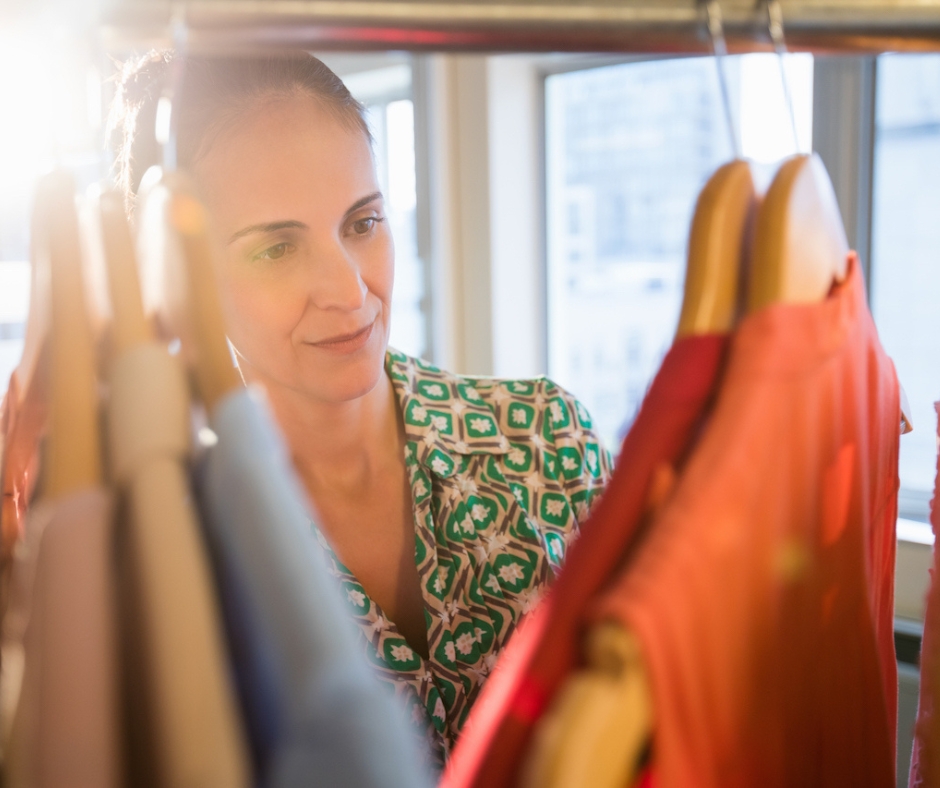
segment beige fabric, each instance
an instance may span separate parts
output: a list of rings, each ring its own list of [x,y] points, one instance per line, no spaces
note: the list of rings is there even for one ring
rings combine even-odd
[[[153,458],[166,457],[183,458],[190,449],[189,400],[185,377],[180,368],[179,359],[170,355],[165,348],[155,343],[136,346],[132,352],[126,353],[112,366],[110,380],[112,395],[108,410],[108,445],[112,479],[116,485],[126,484]],[[148,418],[145,414],[153,414],[155,418]]]
[[[117,664],[115,598],[113,565],[112,496],[101,488],[76,493],[56,503],[41,505],[27,523],[32,530],[35,559],[31,609],[24,644],[25,668],[8,763],[8,786],[40,788],[108,788],[122,784],[122,751],[119,720],[119,673]]]
[[[145,763],[132,763],[132,779],[146,772],[146,783],[161,786],[248,786],[249,772],[245,742],[228,674],[219,615],[183,463],[188,441],[188,406],[185,381],[181,369],[163,348],[153,344],[139,346],[121,356],[113,367],[108,411],[111,471],[128,498],[126,538],[121,541],[129,604],[125,612],[134,643],[129,644],[129,685],[140,689],[130,724],[146,731],[147,741],[134,750],[137,759],[143,750]]]

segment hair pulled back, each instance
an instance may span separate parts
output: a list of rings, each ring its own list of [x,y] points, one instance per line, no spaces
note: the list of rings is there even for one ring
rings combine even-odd
[[[285,55],[255,57],[186,57],[181,89],[174,99],[178,162],[184,167],[190,166],[204,153],[215,137],[247,112],[266,100],[303,96],[312,98],[341,122],[371,138],[363,105],[354,98],[339,77],[320,60],[306,52],[292,52]],[[157,105],[167,85],[175,55],[171,50],[154,51],[125,63],[119,76],[118,87],[110,113],[108,130],[115,152],[114,175],[130,209],[143,175],[150,166],[159,162],[160,148],[155,137]]]

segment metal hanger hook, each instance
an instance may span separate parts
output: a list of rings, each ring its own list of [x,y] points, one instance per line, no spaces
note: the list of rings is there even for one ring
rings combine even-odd
[[[725,59],[728,53],[724,32],[721,12],[718,0],[701,0],[700,4],[704,10],[707,30],[711,42],[726,120],[734,157],[738,159],[742,158],[742,147],[731,104],[730,94],[725,67]]]
[[[786,71],[785,58],[787,51],[784,36],[783,12],[779,0],[761,0],[762,4],[766,9],[768,20],[768,29],[778,60],[784,96],[790,120],[795,150],[800,153],[801,149],[788,75]]]

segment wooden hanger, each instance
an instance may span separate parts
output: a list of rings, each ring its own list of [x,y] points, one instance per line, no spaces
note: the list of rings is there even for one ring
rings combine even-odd
[[[166,332],[180,339],[187,364],[193,372],[197,388],[209,413],[226,394],[242,385],[228,346],[215,269],[215,248],[210,238],[207,213],[188,177],[179,172],[167,173],[153,167],[145,177],[141,205],[140,238],[143,266],[144,299]],[[160,233],[168,236],[165,248],[157,255],[143,248]]]
[[[651,695],[638,643],[633,635],[614,622],[605,622],[588,633],[585,650],[587,666],[569,679],[538,726],[521,771],[521,784],[527,788],[565,788],[576,785],[616,788],[631,784],[654,723]],[[677,337],[730,332],[737,320],[758,205],[758,196],[749,162],[737,159],[717,169],[699,195],[691,226],[684,295]]]
[[[99,207],[105,256],[107,278],[112,314],[111,337],[111,353],[116,357],[133,347],[153,340],[153,331],[146,319],[143,307],[133,239],[128,225],[122,195],[115,191],[105,191],[99,198]]]
[[[826,298],[834,284],[846,278],[849,247],[832,185],[822,161],[816,154],[795,156],[785,161],[776,174],[757,216],[752,267],[748,291],[747,307],[750,313],[777,303],[815,303]]]
[[[743,160],[735,160],[719,168],[708,181],[699,196],[691,225],[683,300],[677,333],[677,337],[715,333],[728,333],[733,327],[739,314],[742,289],[742,277],[746,275],[758,201],[751,165]]]
[[[98,399],[95,350],[85,297],[74,186],[71,177],[62,172],[55,172],[41,179],[37,192],[36,242],[40,255],[46,254],[49,274],[49,433],[43,464],[43,495],[48,498],[56,498],[78,490],[100,484],[102,480],[101,450],[98,417]]]
[[[586,639],[586,667],[569,679],[547,714],[538,724],[529,754],[522,766],[519,784],[524,788],[587,786],[594,788],[624,788],[632,783],[652,726],[653,710],[649,687],[638,644],[634,636],[616,623],[603,623],[589,632]]]
[[[754,311],[776,303],[813,303],[825,299],[833,285],[844,280],[847,274],[849,247],[833,187],[821,159],[814,154],[793,156],[780,167],[758,213],[754,244],[754,258],[757,262],[753,269],[748,294],[748,311]],[[900,391],[901,407],[900,434],[906,434],[914,430],[910,406],[902,386]]]

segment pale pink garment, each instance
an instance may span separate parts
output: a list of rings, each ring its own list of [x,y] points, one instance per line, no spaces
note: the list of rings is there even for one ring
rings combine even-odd
[[[13,788],[106,788],[122,784],[121,739],[119,720],[119,673],[117,650],[112,524],[114,507],[111,494],[98,488],[72,494],[56,502],[39,502],[30,514],[26,527],[38,534],[29,617],[24,643],[24,670],[9,756],[7,784]]]

